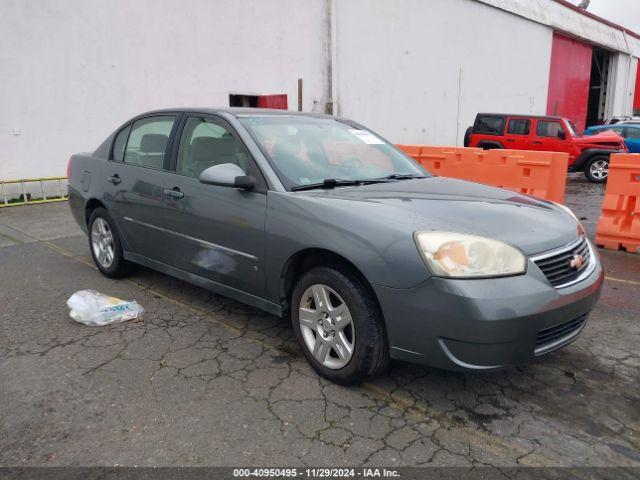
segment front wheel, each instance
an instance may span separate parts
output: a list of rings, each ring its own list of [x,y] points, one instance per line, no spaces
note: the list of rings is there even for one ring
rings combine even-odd
[[[599,155],[601,156],[596,156],[587,162],[584,171],[586,178],[590,181],[594,183],[602,183],[606,182],[608,176],[609,170],[609,156]]]
[[[327,267],[317,267],[306,272],[297,282],[292,295],[292,324],[295,335],[307,360],[318,373],[333,382],[345,385],[357,383],[369,377],[378,375],[387,368],[389,361],[388,346],[381,312],[371,292],[357,276]]]

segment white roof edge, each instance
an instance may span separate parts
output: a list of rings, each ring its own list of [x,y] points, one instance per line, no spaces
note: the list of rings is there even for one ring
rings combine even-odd
[[[630,54],[635,57],[640,59],[640,39],[625,32],[624,32],[628,47]]]
[[[604,47],[640,58],[640,39],[633,36],[621,30],[571,9],[553,0],[476,0],[486,4],[547,26],[555,30]]]

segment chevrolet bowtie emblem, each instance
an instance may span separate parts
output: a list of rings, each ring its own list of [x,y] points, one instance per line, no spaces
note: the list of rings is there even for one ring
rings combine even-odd
[[[583,266],[585,261],[583,256],[579,254],[577,254],[572,257],[570,264],[570,267],[575,270],[577,271],[578,270]]]

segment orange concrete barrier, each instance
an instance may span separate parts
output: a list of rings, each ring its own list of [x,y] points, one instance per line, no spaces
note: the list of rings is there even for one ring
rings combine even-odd
[[[416,154],[416,145],[398,145],[399,148],[409,154],[434,175],[456,178],[494,186],[556,202],[563,202],[567,175],[568,161],[568,153],[507,150],[500,149],[486,150],[475,148],[428,146],[421,146]]]
[[[421,154],[424,147],[425,146],[419,145],[397,145],[398,147],[402,149],[403,152],[415,159],[413,160],[419,161],[420,154]]]
[[[596,244],[605,248],[618,250],[624,248],[629,252],[640,253],[640,154],[613,154],[610,159],[609,172],[604,200],[602,206],[602,212],[596,229]]]

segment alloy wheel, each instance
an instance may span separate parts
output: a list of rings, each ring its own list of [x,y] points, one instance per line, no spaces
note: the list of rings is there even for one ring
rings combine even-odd
[[[604,160],[599,160],[594,162],[590,166],[590,173],[592,177],[598,180],[602,180],[608,177],[608,162]]]
[[[322,284],[314,284],[305,290],[301,298],[299,308],[299,321],[302,334],[306,346],[318,362],[329,369],[341,369],[352,359],[355,345],[355,330],[351,314],[344,300],[334,289]]]
[[[114,259],[114,243],[113,234],[107,222],[103,218],[97,217],[92,225],[91,234],[92,247],[94,255],[101,267],[107,269],[111,267]]]

